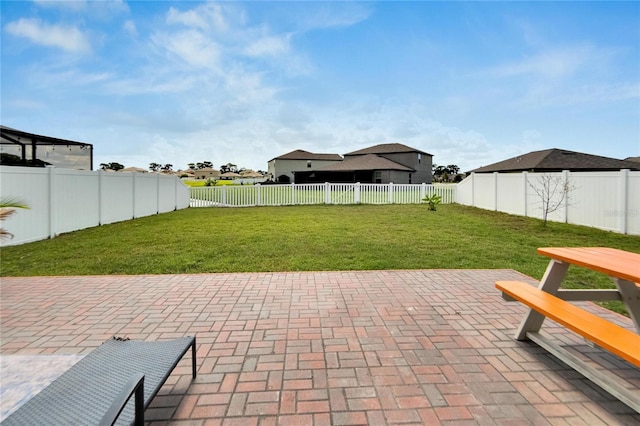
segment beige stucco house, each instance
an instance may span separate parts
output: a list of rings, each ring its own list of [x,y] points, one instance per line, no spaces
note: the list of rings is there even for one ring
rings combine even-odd
[[[268,174],[270,180],[280,183],[296,183],[294,171],[311,171],[340,162],[344,159],[339,154],[319,154],[301,150],[296,150],[272,159],[268,163]]]

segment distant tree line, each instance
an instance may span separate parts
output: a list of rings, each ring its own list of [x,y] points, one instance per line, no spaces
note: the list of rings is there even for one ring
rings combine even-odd
[[[107,170],[118,171],[124,169],[125,166],[119,163],[115,162],[112,162],[108,163],[101,163],[99,166],[101,170]]]
[[[432,172],[435,182],[459,182],[463,179],[463,175],[459,173],[460,169],[457,165],[449,165],[445,166],[433,164]]]
[[[169,172],[173,171],[173,165],[168,163],[163,165],[159,163],[153,162],[149,164],[149,170],[152,172]],[[203,162],[190,163],[187,165],[189,170],[194,171],[215,167],[211,161],[201,161]],[[232,163],[228,163],[220,166],[220,172],[225,173],[229,172],[236,173],[240,173],[248,169],[245,168],[238,168],[238,166]],[[117,162],[111,162],[107,163],[101,163],[99,167],[103,170],[119,171],[125,168],[125,166]],[[265,174],[264,172],[260,171],[260,173]]]

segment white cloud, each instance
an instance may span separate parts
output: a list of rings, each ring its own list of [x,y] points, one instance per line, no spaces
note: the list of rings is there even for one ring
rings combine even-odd
[[[310,10],[310,3],[305,2],[300,5],[301,11],[297,19],[302,31],[306,31],[318,29],[348,27],[368,19],[374,11],[368,4],[355,2],[323,2],[315,3],[313,10]]]
[[[544,48],[532,55],[527,56],[520,60],[509,62],[489,70],[490,75],[498,77],[508,77],[529,76],[556,80],[573,78],[585,74],[592,76],[597,75],[605,76],[613,70],[617,70],[616,59],[623,53],[621,49],[600,47],[589,44],[576,44],[578,45],[556,46]]]
[[[86,8],[88,3],[86,0],[67,1],[53,0],[32,0],[35,4],[41,7],[57,8],[78,11],[82,10]]]
[[[264,84],[261,74],[253,72],[247,72],[238,67],[225,74],[225,87],[229,95],[232,104],[249,104],[257,106],[271,99],[277,93],[277,89]]]
[[[220,48],[215,41],[207,37],[200,32],[195,30],[186,30],[181,32],[156,34],[152,37],[152,41],[158,48],[166,50],[180,61],[184,61],[191,66],[198,67],[213,68],[218,64],[220,56]]]
[[[30,75],[32,87],[47,90],[51,87],[56,87],[60,88],[67,87],[95,86],[94,85],[107,82],[114,77],[108,72],[84,72],[76,68],[65,68],[35,68],[31,71]]]
[[[290,51],[290,42],[292,33],[276,36],[268,36],[262,37],[252,42],[244,49],[244,53],[250,56],[262,57],[267,56],[278,56],[286,54]]]
[[[188,11],[182,12],[172,7],[168,10],[165,21],[169,24],[180,24],[192,28],[196,28],[205,31],[215,30],[220,31],[225,31],[227,27],[223,9],[221,5],[213,3],[207,3]]]
[[[89,1],[85,0],[34,0],[34,3],[40,7],[65,11],[85,14],[102,19],[107,19],[117,14],[129,12],[129,8],[126,2],[122,0],[93,0]]]
[[[562,78],[569,77],[573,75],[587,64],[593,51],[586,47],[572,47],[574,48],[556,49],[551,49],[523,59],[497,67],[492,72],[499,77],[508,77],[524,75],[530,75],[554,78]]]
[[[56,47],[72,53],[86,53],[91,51],[91,47],[87,36],[80,30],[76,27],[60,25],[51,25],[43,22],[37,19],[31,19],[23,18],[16,21],[8,23],[5,27],[6,31],[15,36],[24,37],[36,44],[52,47]]]
[[[123,25],[123,29],[127,32],[132,35],[136,35],[137,33],[137,29],[134,21],[132,20],[126,20]]]

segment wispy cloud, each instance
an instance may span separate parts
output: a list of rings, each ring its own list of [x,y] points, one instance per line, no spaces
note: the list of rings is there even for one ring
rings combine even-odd
[[[180,11],[173,7],[170,8],[166,15],[166,22],[169,24],[180,24],[192,28],[196,28],[205,31],[225,31],[227,28],[227,22],[225,18],[225,11],[221,5],[213,3],[208,3],[198,6],[193,9],[185,11]]]
[[[565,78],[570,77],[581,70],[594,59],[602,57],[602,53],[589,46],[576,46],[564,48],[555,48],[539,52],[533,55],[527,56],[520,60],[501,65],[491,70],[494,75],[501,77],[507,77],[527,75],[534,76],[541,76],[547,78]]]
[[[137,28],[135,22],[132,20],[126,20],[123,25],[123,29],[128,33],[132,35],[136,35],[137,33]]]
[[[76,27],[63,25],[53,25],[45,23],[38,19],[31,19],[24,18],[11,22],[5,26],[5,30],[10,34],[14,36],[27,38],[32,42],[39,45],[59,48],[72,53],[87,53],[91,51],[91,46],[88,38],[86,34]]]
[[[126,2],[122,0],[102,0],[98,1],[94,0],[73,0],[69,1],[53,0],[32,0],[37,6],[45,8],[63,10],[75,13],[88,13],[96,17],[100,17],[104,18],[116,14],[129,11],[129,8]]]
[[[85,72],[78,68],[67,68],[37,67],[29,71],[31,78],[33,87],[37,87],[45,89],[49,87],[68,88],[72,87],[93,86],[110,81],[113,77],[109,72]]]
[[[192,66],[200,68],[213,68],[218,64],[220,56],[220,48],[214,40],[195,30],[187,30],[171,33],[159,33],[152,36],[152,42],[158,49],[167,51],[178,62],[183,61]]]
[[[301,31],[308,31],[318,29],[348,27],[359,23],[366,20],[373,14],[374,10],[370,5],[358,2],[321,2],[314,5],[314,9],[311,13],[307,2],[301,9],[305,11],[298,16],[298,22]]]
[[[269,56],[278,56],[289,53],[290,49],[290,42],[292,33],[281,35],[269,35],[258,39],[252,42],[244,49],[244,53],[250,56],[260,57]]]

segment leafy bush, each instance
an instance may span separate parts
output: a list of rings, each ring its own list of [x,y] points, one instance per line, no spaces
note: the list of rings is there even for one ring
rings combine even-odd
[[[428,204],[428,209],[431,211],[436,211],[436,207],[441,203],[442,198],[440,195],[436,194],[432,194],[424,197],[422,200]]]

